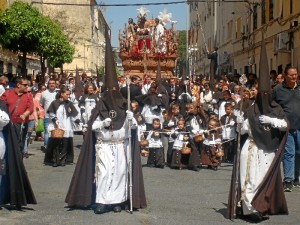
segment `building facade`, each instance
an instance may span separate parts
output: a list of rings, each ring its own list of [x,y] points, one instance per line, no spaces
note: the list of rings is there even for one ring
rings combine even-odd
[[[223,71],[234,74],[253,73],[257,74],[259,70],[260,45],[262,38],[262,30],[266,44],[269,70],[274,69],[278,72],[282,72],[287,65],[292,65],[298,67],[300,52],[300,38],[299,34],[300,24],[298,24],[300,13],[300,1],[296,0],[253,0],[232,2],[220,1],[215,1],[211,2],[208,0],[204,2],[189,1],[190,23],[190,29],[194,34],[193,38],[194,42],[193,46],[190,44],[197,52],[197,62],[195,68],[196,73],[209,74],[209,62],[205,53],[206,46],[210,50],[214,47],[218,47],[218,72]]]
[[[81,72],[85,72],[88,74],[96,74],[96,69],[104,65],[105,42],[104,33],[104,29],[107,24],[105,19],[102,13],[102,9],[98,7],[96,0],[66,0],[62,1],[58,0],[41,0],[37,1],[27,0],[24,2],[32,3],[33,6],[39,9],[41,13],[49,17],[60,25],[65,34],[67,35],[71,43],[75,48],[75,52],[73,60],[71,63],[63,65],[64,72],[68,73],[75,72],[77,67]],[[19,57],[14,54],[0,49],[0,74],[1,72],[1,61],[3,70],[2,73],[6,73],[12,66],[12,73],[17,74],[19,62]],[[0,0],[0,7],[4,8],[13,3],[13,0]],[[28,74],[35,72],[39,68],[32,68],[28,64]]]

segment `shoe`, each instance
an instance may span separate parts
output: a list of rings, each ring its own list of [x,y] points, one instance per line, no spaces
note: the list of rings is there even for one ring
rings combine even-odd
[[[59,165],[57,163],[53,163],[52,165],[53,167],[57,167]]]
[[[41,146],[41,150],[44,154],[46,151],[46,146]]]
[[[116,213],[120,213],[122,211],[121,206],[114,206],[113,211]]]
[[[18,205],[15,205],[16,210],[20,211],[22,208],[22,206],[17,204]]]
[[[153,164],[147,164],[146,166],[150,168],[154,168],[156,166]]]
[[[284,182],[284,192],[292,192],[293,185],[292,182]]]
[[[96,206],[94,210],[94,213],[97,214],[102,214],[108,211],[105,205],[103,204],[96,204]]]
[[[23,158],[29,158],[29,154],[26,152],[27,153],[23,153]]]
[[[267,216],[265,216],[258,212],[255,212],[249,215],[248,216],[249,219],[253,221],[257,222],[269,219],[269,216],[265,215]]]
[[[300,188],[300,184],[299,180],[294,180],[293,185],[293,187]]]
[[[192,169],[193,171],[198,172],[199,170],[200,169],[196,166],[195,165]]]

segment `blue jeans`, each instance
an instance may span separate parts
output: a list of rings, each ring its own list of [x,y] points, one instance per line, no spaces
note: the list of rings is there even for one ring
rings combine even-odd
[[[296,177],[296,179],[298,178],[299,180],[300,162],[300,129],[296,129],[294,130],[290,130],[288,134],[287,140],[285,145],[285,149],[283,155],[283,166],[284,178],[284,182],[293,182]]]
[[[32,132],[35,126],[35,120],[29,120],[27,126],[27,130],[25,139],[23,151],[21,152],[26,153],[28,153],[28,148],[29,140],[32,134]]]
[[[49,118],[44,118],[44,146],[47,146],[48,141],[49,137],[48,127],[49,123]]]

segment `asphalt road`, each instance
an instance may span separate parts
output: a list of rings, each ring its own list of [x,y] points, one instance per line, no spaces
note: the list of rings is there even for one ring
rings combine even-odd
[[[187,170],[172,170],[168,168],[161,169],[144,167],[143,169],[148,208],[130,213],[124,211],[117,213],[112,212],[100,215],[94,214],[92,210],[68,210],[64,201],[75,166],[76,165],[68,165],[64,167],[54,167],[42,165],[44,155],[40,150],[41,142],[34,142],[30,147],[30,158],[24,159],[27,170],[38,204],[36,205],[29,205],[20,211],[13,210],[8,206],[3,207],[0,211],[0,225],[56,225],[93,224],[114,225],[121,224],[136,225],[140,224],[147,225],[172,225],[233,224],[247,224],[247,222],[239,219],[232,221],[225,219],[225,214],[232,166],[228,164],[224,164],[216,171],[206,169],[202,169],[198,172]],[[294,188],[292,192],[286,194],[289,210],[289,215],[277,216],[273,216],[268,220],[259,224],[276,224],[281,225],[296,224],[300,224],[300,188]],[[77,135],[74,139],[75,153],[75,162],[79,154],[82,137]],[[146,163],[146,159],[142,158],[143,165]]]

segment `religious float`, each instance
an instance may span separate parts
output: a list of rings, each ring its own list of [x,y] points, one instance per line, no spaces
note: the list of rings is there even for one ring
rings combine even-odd
[[[178,57],[177,51],[178,43],[178,34],[174,29],[174,25],[177,21],[171,21],[172,14],[167,12],[167,10],[161,11],[156,19],[148,19],[147,16],[150,12],[143,7],[142,7],[138,9],[137,22],[136,24],[131,17],[128,19],[128,23],[126,23],[124,31],[119,33],[119,39],[120,49],[119,56],[122,61],[122,65],[124,70],[124,75],[127,76],[138,75],[142,80],[145,76],[149,76],[155,79],[158,62],[160,59],[161,73],[161,78],[169,78],[174,76],[174,71],[176,60]],[[165,26],[169,23],[171,24],[169,29]]]

